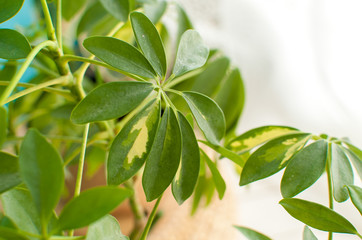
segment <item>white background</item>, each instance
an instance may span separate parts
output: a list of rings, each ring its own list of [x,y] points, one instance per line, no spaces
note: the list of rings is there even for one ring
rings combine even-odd
[[[241,70],[246,87],[246,106],[238,128],[240,133],[255,127],[274,124],[291,126],[315,133],[324,133],[337,137],[348,137],[358,146],[362,148],[362,1],[357,0],[198,0],[198,1],[184,0],[182,2],[198,30],[209,45],[221,48]],[[280,174],[269,180],[259,182],[251,185],[249,189],[240,189],[241,207],[239,224],[255,228],[275,239],[302,239],[303,225],[292,218],[277,204],[281,197],[279,193]],[[325,175],[322,181],[299,197],[327,204]],[[361,231],[361,216],[348,201],[337,208]],[[357,237],[337,234],[335,239],[358,239]],[[322,239],[326,239],[325,234],[314,231]]]

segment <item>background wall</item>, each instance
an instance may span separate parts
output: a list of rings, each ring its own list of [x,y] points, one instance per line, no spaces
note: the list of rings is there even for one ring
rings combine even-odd
[[[362,21],[362,2],[358,0],[240,0],[181,0],[198,29],[209,44],[219,47],[233,59],[234,64],[241,68],[246,87],[246,106],[238,129],[240,133],[258,126],[274,124],[293,126],[305,131],[316,133],[325,133],[338,137],[348,136],[357,146],[362,147],[362,74],[361,70],[362,62],[362,33],[360,25]],[[240,224],[255,228],[269,235],[274,239],[302,239],[303,225],[294,220],[277,204],[281,197],[279,193],[279,183],[281,178],[280,174],[270,180],[253,183],[247,188],[240,189]],[[326,181],[323,175],[324,180],[299,197],[327,203]],[[341,212],[361,230],[361,217],[348,201],[336,210]],[[356,237],[336,234],[336,239],[359,239]],[[325,234],[315,231],[320,236],[326,239]]]

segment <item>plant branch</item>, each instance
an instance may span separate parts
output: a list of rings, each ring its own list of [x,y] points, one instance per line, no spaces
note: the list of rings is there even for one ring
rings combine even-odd
[[[179,77],[173,78],[172,74],[171,77],[167,80],[164,82],[163,86],[166,88],[171,88],[176,85],[186,80],[190,79],[190,78],[198,75],[205,70],[205,67],[202,67],[200,68],[185,74]]]
[[[39,84],[34,86],[17,93],[14,94],[9,97],[5,103],[5,104],[12,101],[17,99],[26,95],[42,89],[46,88],[50,86],[61,84],[62,85],[67,84],[71,78],[70,76],[63,76],[58,78]]]
[[[162,198],[163,194],[157,199],[157,200],[149,217],[147,223],[141,236],[139,240],[146,240],[147,236],[152,224],[154,219],[157,212],[158,207]]]
[[[56,43],[53,41],[48,40],[41,43],[32,49],[31,51],[22,65],[18,72],[14,75],[9,84],[0,97],[0,106],[4,105],[6,101],[6,100],[11,94],[17,85],[23,75],[31,63],[32,61],[40,51],[42,49],[46,47],[56,47]]]

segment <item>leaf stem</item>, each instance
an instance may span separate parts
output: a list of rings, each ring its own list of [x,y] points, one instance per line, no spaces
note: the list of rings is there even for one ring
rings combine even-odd
[[[58,43],[58,46],[61,52],[63,51],[62,40],[62,0],[57,0],[56,15],[56,35]]]
[[[84,165],[86,149],[87,147],[87,141],[89,129],[89,123],[87,123],[84,128],[83,139],[80,155],[79,160],[77,175],[74,193],[73,199],[74,198],[78,196],[79,196],[81,190],[81,186],[83,174]],[[73,230],[69,232],[69,236],[73,236],[74,232]]]
[[[162,198],[163,194],[158,198],[158,199],[154,206],[152,211],[148,219],[147,223],[141,236],[139,240],[146,240],[147,236],[154,219],[157,212],[158,207]]]
[[[146,220],[145,217],[144,210],[142,206],[139,202],[139,200],[138,195],[133,186],[134,186],[134,181],[132,180],[128,180],[130,181],[125,182],[125,186],[133,190],[133,194],[129,199],[130,206],[132,211],[134,215],[134,226],[130,236],[131,239],[138,239],[139,235],[141,234],[141,230],[144,228]]]
[[[12,101],[17,99],[26,95],[34,92],[48,87],[54,85],[63,84],[67,84],[68,82],[71,78],[70,76],[63,76],[58,78],[39,84],[34,86],[17,93],[16,93],[9,97],[5,103],[5,104]]]
[[[61,95],[71,101],[73,101],[75,100],[74,97],[69,90],[60,89],[48,87],[46,87],[42,89],[43,91],[48,92],[55,93]],[[37,86],[36,84],[26,83],[19,83],[15,86],[20,87],[22,87],[29,88]],[[0,81],[0,86],[8,86],[10,82],[8,81]]]
[[[32,61],[41,50],[46,47],[56,47],[56,43],[53,41],[48,40],[41,43],[32,49],[31,51],[22,65],[18,72],[14,75],[9,84],[0,97],[0,106],[4,105],[6,101],[6,100],[11,94],[17,85],[23,75],[31,63]]]
[[[328,143],[328,152],[326,165],[326,169],[328,184],[329,205],[329,208],[332,209],[334,208],[333,191],[332,183],[331,170],[331,143]],[[329,232],[328,236],[328,240],[332,240],[333,238],[333,232]]]
[[[164,83],[162,85],[166,88],[171,88],[176,85],[180,83],[193,77],[198,75],[205,70],[205,67],[202,67],[200,68],[185,74],[179,77],[177,77],[173,79],[172,74],[171,77],[170,76],[169,80],[164,81]]]
[[[52,21],[49,10],[46,0],[40,0],[44,15],[46,25],[47,35],[49,40],[57,41],[57,40],[54,27]]]

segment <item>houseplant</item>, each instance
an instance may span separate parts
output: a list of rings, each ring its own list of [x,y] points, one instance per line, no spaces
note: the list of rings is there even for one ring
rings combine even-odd
[[[357,209],[361,209],[361,190],[352,183],[349,159],[355,163],[357,170],[361,173],[361,152],[346,140],[308,134],[290,127],[270,126],[255,129],[235,138],[234,130],[244,105],[243,85],[239,70],[231,66],[230,60],[217,50],[209,50],[193,27],[184,10],[178,4],[161,1],[102,0],[98,1],[42,0],[37,2],[44,24],[29,29],[26,37],[18,31],[0,28],[0,57],[8,60],[2,64],[0,104],[0,142],[3,146],[0,161],[0,186],[3,211],[0,221],[0,239],[125,239],[116,220],[108,214],[123,201],[128,198],[135,217],[135,226],[130,239],[145,239],[151,227],[164,191],[171,185],[173,196],[180,205],[195,192],[193,207],[195,212],[202,197],[211,199],[215,189],[221,199],[225,191],[225,183],[217,167],[217,159],[211,159],[204,149],[209,147],[219,154],[216,158],[226,157],[234,162],[241,172],[241,186],[268,176],[284,168],[289,163],[282,181],[283,205],[292,216],[313,227],[327,231],[352,233],[360,236],[349,222],[331,210],[309,202],[292,198],[315,182],[326,168],[330,181],[331,209],[333,204],[332,193],[337,201],[344,201],[350,196]],[[81,191],[85,164],[96,168],[104,163],[106,158],[107,185]],[[134,189],[134,179],[141,177],[146,200],[157,202],[144,225],[140,219],[145,214],[139,209]],[[6,21],[17,13],[23,4],[23,0],[1,1],[0,22]],[[71,165],[78,165],[73,193],[63,206],[60,202],[67,193],[64,189],[67,172]],[[172,8],[177,15],[177,33],[171,34],[162,18],[168,8]],[[29,83],[19,83],[28,67],[36,69],[37,73]],[[313,208],[324,212],[323,217],[301,214],[300,208],[304,213]],[[86,236],[74,236],[74,230],[89,226]],[[71,22],[67,29],[75,34],[64,35],[62,26],[64,19]],[[259,234],[239,226],[241,231],[252,239]],[[318,168],[311,170],[305,159],[318,162]],[[329,228],[331,218],[336,220],[334,228]],[[306,175],[312,181],[304,181]]]

